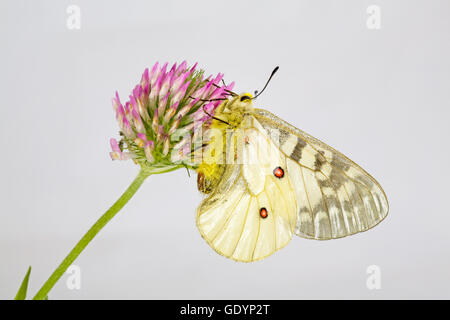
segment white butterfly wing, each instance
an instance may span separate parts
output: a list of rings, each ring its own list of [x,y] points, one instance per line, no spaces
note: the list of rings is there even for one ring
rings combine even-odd
[[[256,109],[249,129],[241,130],[242,153],[237,152],[238,164],[227,164],[222,180],[213,193],[202,202],[197,211],[197,226],[202,236],[215,251],[224,256],[239,261],[248,262],[262,259],[282,248],[289,242],[294,233],[302,237],[323,240],[343,237],[370,229],[384,219],[388,212],[388,203],[385,195],[378,182],[357,165],[339,152],[264,110]],[[276,177],[274,170],[279,167],[284,171],[283,177]],[[230,151],[235,146],[228,144],[228,153],[233,155],[228,161],[234,159],[234,153]],[[260,213],[262,208],[267,209],[267,217],[263,218]]]
[[[255,116],[265,133],[279,148],[286,159],[286,172],[294,189],[298,208],[298,218],[295,233],[303,237],[323,240],[343,237],[349,235],[368,230],[376,225],[386,217],[388,212],[388,202],[385,194],[378,182],[355,163],[337,151],[317,139],[285,122],[269,112],[261,109],[255,109]]]
[[[282,154],[271,140],[267,139],[262,129],[251,128],[243,131],[247,142],[242,145],[242,164],[229,164],[216,190],[201,203],[197,211],[197,226],[202,236],[215,251],[224,256],[238,261],[249,262],[263,259],[286,245],[291,239],[296,227],[298,210],[295,192],[288,179],[278,179],[273,174],[273,168],[286,165],[286,157]],[[266,209],[267,217],[261,217],[261,209]]]

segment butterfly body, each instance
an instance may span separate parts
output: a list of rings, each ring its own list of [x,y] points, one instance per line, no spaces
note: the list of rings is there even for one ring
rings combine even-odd
[[[229,101],[227,100],[220,104],[215,113],[215,118],[221,120],[213,120],[209,130],[215,134],[210,139],[208,146],[207,151],[202,153],[202,161],[197,170],[197,185],[200,192],[207,194],[211,193],[217,186],[221,179],[226,167],[226,156],[227,134],[227,130],[234,130],[243,127],[243,120],[252,113],[253,109],[249,100],[240,101],[242,96],[252,96],[248,94],[244,94]]]
[[[294,234],[306,238],[322,240],[338,238],[370,229],[384,219],[388,211],[387,199],[378,182],[356,164],[334,149],[264,110],[253,108],[251,94],[242,94],[224,102],[216,111],[210,128],[211,136],[204,158],[198,169],[198,189],[207,194],[197,210],[197,225],[202,236],[213,249],[220,254],[237,261],[248,262],[262,259],[282,248],[289,242]]]

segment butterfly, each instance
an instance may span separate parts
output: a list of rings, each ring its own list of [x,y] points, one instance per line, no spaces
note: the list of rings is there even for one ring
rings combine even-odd
[[[198,207],[196,221],[200,234],[216,252],[228,258],[242,262],[250,262],[260,260],[271,255],[288,244],[294,235],[310,239],[324,240],[340,238],[367,230],[377,225],[388,215],[388,200],[379,183],[358,165],[333,148],[282,120],[266,110],[254,108],[252,94],[244,93],[223,102],[215,112],[210,129],[205,134],[209,142],[197,171],[197,188],[207,196]]]

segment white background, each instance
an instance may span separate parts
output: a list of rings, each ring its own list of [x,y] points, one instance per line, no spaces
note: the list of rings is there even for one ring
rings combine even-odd
[[[295,237],[287,247],[265,260],[249,264],[238,263],[217,255],[204,241],[195,227],[195,210],[202,197],[196,189],[195,173],[189,178],[185,170],[150,177],[136,195],[75,261],[81,269],[81,290],[68,290],[65,274],[49,294],[50,299],[169,298],[198,299],[266,299],[335,298],[339,299],[450,298],[449,165],[450,65],[448,1],[117,1],[10,1],[0,2],[0,77],[1,99],[0,133],[1,145],[0,172],[0,299],[13,298],[28,267],[32,265],[29,293],[33,295],[82,235],[121,194],[139,171],[132,162],[112,162],[109,157],[109,138],[119,136],[110,101],[116,89],[124,101],[146,68],[157,61],[198,63],[208,73],[224,72],[226,82],[237,81],[236,92],[261,89],[274,66],[279,65],[281,69],[257,104],[340,150],[372,174],[384,188],[390,203],[390,213],[386,220],[369,232],[338,240],[322,242]],[[66,8],[73,3],[81,8],[81,30],[68,30]],[[381,8],[381,30],[367,29],[367,7],[374,4]],[[381,290],[368,290],[366,268],[377,264],[381,271]]]

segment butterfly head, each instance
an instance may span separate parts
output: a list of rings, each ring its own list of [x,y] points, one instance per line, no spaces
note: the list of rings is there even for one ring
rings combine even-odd
[[[231,111],[243,110],[243,111],[247,110],[251,110],[253,108],[252,104],[253,96],[249,93],[243,93],[241,94],[236,96],[228,103],[227,108]]]

